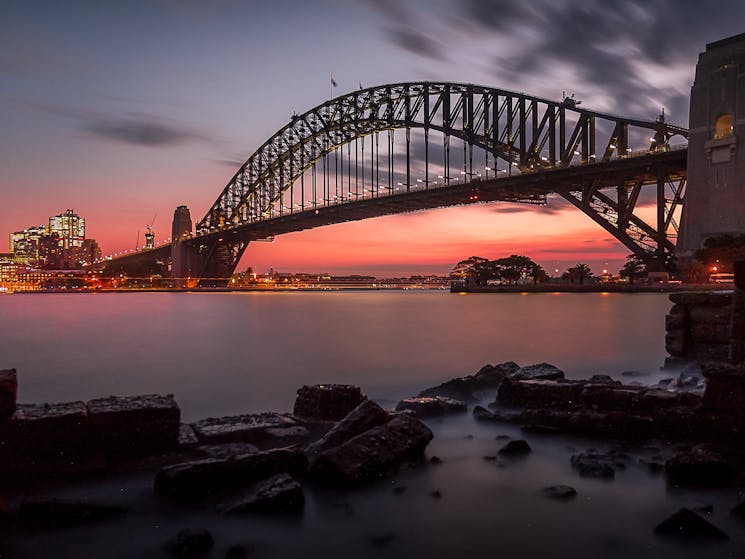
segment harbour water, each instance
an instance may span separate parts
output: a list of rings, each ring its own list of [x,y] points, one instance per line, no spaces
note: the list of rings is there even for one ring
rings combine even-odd
[[[305,383],[340,382],[358,384],[373,398],[393,401],[450,378],[473,373],[485,364],[511,360],[523,365],[549,361],[576,378],[598,373],[615,375],[627,369],[656,374],[664,361],[664,316],[671,306],[665,294],[569,294],[452,294],[438,291],[242,293],[136,293],[15,295],[0,298],[0,367],[16,367],[19,372],[19,402],[80,400],[109,394],[174,393],[187,420],[241,412],[291,409],[296,389]]]
[[[466,295],[426,292],[328,293],[122,294],[11,296],[1,298],[0,365],[18,367],[22,401],[82,399],[111,393],[174,392],[187,420],[239,412],[290,409],[296,388],[305,383],[350,381],[385,405],[451,377],[472,373],[486,363],[513,360],[521,364],[547,361],[575,377],[635,370],[651,375],[635,379],[654,383],[664,359],[664,316],[671,305],[664,294],[532,294]],[[638,458],[671,451],[663,442],[621,447],[619,442],[523,432],[515,425],[476,422],[469,414],[427,421],[436,436],[426,451],[444,460],[439,466],[425,463],[368,487],[348,491],[307,486],[305,512],[293,517],[222,516],[213,504],[186,508],[155,497],[151,472],[49,489],[53,496],[89,499],[124,505],[130,510],[122,520],[87,527],[33,534],[12,532],[0,535],[10,557],[167,557],[162,544],[181,529],[209,528],[217,542],[208,557],[224,557],[228,547],[239,543],[254,551],[251,557],[437,557],[507,555],[514,557],[573,558],[742,557],[745,526],[728,511],[740,499],[734,490],[685,491],[666,485],[665,476],[651,472]],[[712,507],[705,517],[730,535],[728,542],[679,542],[654,536],[653,527],[681,507]],[[630,458],[614,480],[581,479],[569,464],[571,454],[592,448],[624,450]],[[488,460],[505,443],[496,436],[528,439],[533,451],[525,458]],[[560,484],[576,487],[578,498],[566,503],[542,497],[541,487]]]

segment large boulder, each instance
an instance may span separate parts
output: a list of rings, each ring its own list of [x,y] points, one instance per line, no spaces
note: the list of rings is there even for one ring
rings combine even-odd
[[[735,475],[734,467],[728,460],[709,445],[704,444],[696,446],[689,450],[678,453],[665,462],[665,469],[669,480],[673,483],[679,485],[703,486],[708,487],[728,485],[733,482]]]
[[[391,415],[375,402],[371,400],[366,400],[360,404],[316,442],[310,444],[306,449],[306,454],[312,463],[319,453],[338,446],[371,429],[387,423],[391,419]]]
[[[96,445],[114,453],[124,453],[175,448],[178,444],[180,429],[180,410],[172,395],[141,395],[124,397],[116,396],[91,400],[87,404],[91,438]]]
[[[0,370],[0,421],[8,420],[14,413],[16,408],[17,390],[17,374],[15,369],[8,369],[6,370]]]
[[[570,462],[572,468],[576,470],[581,477],[588,477],[606,479],[614,479],[616,470],[625,468],[624,457],[615,451],[602,452],[592,449],[585,452],[572,455]]]
[[[419,420],[402,413],[383,425],[372,428],[340,445],[320,453],[315,463],[312,471],[315,476],[330,482],[345,484],[354,484],[369,481],[393,473],[402,463],[420,457],[433,436],[432,432]]]
[[[288,414],[272,413],[258,413],[214,418],[207,418],[192,424],[195,433],[200,442],[207,444],[218,444],[232,442],[246,442],[256,444],[272,437],[272,429],[285,429],[297,426],[297,422]]]
[[[540,363],[519,368],[518,370],[510,374],[509,378],[513,380],[556,380],[563,379],[565,375],[563,371],[553,365],[545,363]]]
[[[297,512],[303,509],[304,503],[304,497],[302,486],[288,474],[280,473],[262,481],[247,494],[222,507],[225,513],[259,512]]]
[[[728,540],[729,538],[725,533],[692,510],[685,508],[681,509],[659,524],[653,531],[657,534],[667,536],[675,536],[687,538],[702,538]]]
[[[403,411],[408,410],[420,417],[427,417],[467,411],[467,406],[465,402],[451,398],[442,396],[435,396],[433,397],[423,397],[409,398],[402,400],[397,404],[396,411]]]
[[[64,456],[75,456],[88,449],[90,442],[88,437],[89,431],[88,415],[83,401],[47,404],[19,404],[10,426],[9,448],[15,451],[19,457]]]
[[[342,419],[367,398],[357,386],[341,384],[321,384],[310,386],[303,386],[298,391],[294,406],[294,415],[308,419],[329,420],[337,421]]]
[[[283,448],[220,458],[211,458],[182,463],[163,467],[157,474],[155,480],[155,488],[158,493],[176,498],[187,499],[214,494],[228,488],[238,488],[280,472],[299,474],[305,471],[307,462],[303,453],[293,448]]]
[[[439,396],[448,397],[468,402],[475,400],[477,392],[498,388],[504,378],[518,370],[519,366],[513,362],[506,362],[494,365],[486,365],[473,375],[451,379],[437,386],[423,390],[416,396],[426,398]]]
[[[621,387],[609,385],[596,384],[594,385],[589,385],[579,394],[579,401],[582,405],[605,411],[611,410],[618,411],[628,411],[632,410],[636,407],[642,392],[642,388],[625,385]]]

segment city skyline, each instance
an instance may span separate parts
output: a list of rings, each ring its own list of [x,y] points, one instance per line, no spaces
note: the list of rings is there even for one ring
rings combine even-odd
[[[693,2],[619,3],[615,8],[588,1],[560,8],[550,1],[515,7],[498,1],[470,1],[456,7],[443,2],[361,2],[352,4],[329,0],[310,6],[288,1],[250,7],[226,0],[205,7],[196,3],[134,2],[118,9],[80,2],[73,10],[51,3],[13,4],[0,25],[4,55],[0,56],[1,112],[8,131],[0,140],[4,203],[0,209],[0,233],[6,236],[66,207],[76,207],[106,254],[133,248],[156,213],[156,242],[168,237],[173,209],[188,204],[194,218],[200,218],[241,163],[295,112],[302,112],[328,98],[365,86],[416,79],[443,80],[479,83],[556,99],[572,93],[588,108],[652,120],[664,106],[671,121],[686,125],[688,96],[697,53],[710,41],[739,31],[737,14],[744,10],[734,2],[718,2],[721,9],[691,20],[699,6]],[[239,268],[397,275],[420,272],[445,273],[460,259],[473,255],[495,258],[515,253],[526,254],[551,271],[580,261],[617,271],[628,251],[583,214],[552,198],[543,208],[503,203],[437,210],[336,225],[277,237],[273,243],[251,243]],[[39,7],[47,10],[44,33],[33,32]],[[290,31],[307,28],[314,40]]]

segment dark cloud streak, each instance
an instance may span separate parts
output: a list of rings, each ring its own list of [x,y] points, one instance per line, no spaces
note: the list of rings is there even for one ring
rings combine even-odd
[[[142,146],[152,147],[159,146],[173,146],[204,139],[200,135],[177,126],[145,119],[136,119],[132,118],[122,119],[113,118],[105,119],[98,118],[83,124],[83,129],[93,135],[99,137],[120,142]]]

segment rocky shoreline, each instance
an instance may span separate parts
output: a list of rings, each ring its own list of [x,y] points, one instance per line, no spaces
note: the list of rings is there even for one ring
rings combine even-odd
[[[36,488],[127,472],[153,472],[154,494],[176,506],[210,506],[227,515],[256,514],[299,514],[304,508],[306,487],[349,488],[379,484],[407,467],[437,467],[442,461],[436,456],[424,457],[433,434],[424,421],[472,410],[473,417],[481,423],[516,424],[528,435],[578,434],[604,441],[632,440],[654,451],[640,462],[651,471],[662,472],[675,487],[743,487],[745,483],[745,455],[742,444],[745,427],[742,408],[731,403],[732,378],[739,382],[741,368],[715,363],[702,366],[702,374],[710,380],[704,392],[702,378],[691,370],[653,387],[624,383],[599,374],[585,380],[568,380],[560,369],[545,363],[523,367],[507,362],[486,366],[473,375],[453,379],[400,401],[394,410],[386,410],[365,396],[359,387],[347,385],[317,385],[300,387],[292,413],[264,413],[205,419],[188,424],[180,424],[180,410],[172,396],[107,397],[84,402],[52,404],[16,404],[17,378],[15,370],[0,371],[0,453],[4,496],[0,501],[0,525],[34,530],[112,521],[126,513],[126,508],[102,502],[62,500],[37,494]],[[626,452],[589,450],[571,454],[570,467],[581,477],[611,479],[633,459]],[[701,512],[685,508],[662,520],[655,532],[679,537],[726,538]],[[213,535],[203,529],[175,535],[164,547],[175,557],[195,557],[212,548]],[[496,454],[483,459],[498,462],[531,454],[532,446],[525,438],[506,441]],[[547,499],[569,501],[577,496],[575,487],[551,484],[542,490]],[[745,517],[745,503],[732,502],[732,515]],[[474,404],[492,399],[489,408]]]

